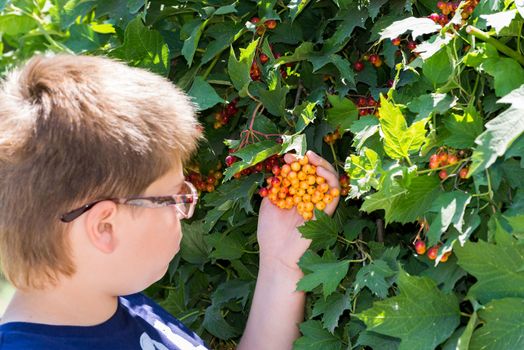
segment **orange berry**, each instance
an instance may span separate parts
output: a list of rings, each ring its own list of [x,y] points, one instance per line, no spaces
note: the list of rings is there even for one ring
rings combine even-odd
[[[270,189],[270,193],[274,193],[275,195],[279,195],[278,194],[280,191],[279,187],[271,187]]]
[[[308,212],[313,212],[314,208],[314,204],[311,202],[306,202],[305,205],[304,210]]]
[[[293,197],[288,197],[285,199],[286,203],[286,207],[287,209],[291,209],[294,205],[294,202]]]
[[[307,173],[310,174],[315,175],[316,173],[316,171],[317,167],[313,165],[311,165],[310,171]]]
[[[321,210],[319,211],[323,211],[325,209],[326,205],[323,201],[321,201],[315,204],[316,209]]]
[[[341,191],[341,196],[347,196],[349,193],[349,189],[347,188],[343,188]]]
[[[307,174],[303,171],[299,171],[297,174],[297,178],[302,181],[303,179],[304,181],[307,177]]]
[[[284,176],[288,175],[291,170],[291,168],[289,164],[284,164],[281,169],[281,173],[283,177]]]
[[[307,220],[311,220],[313,217],[313,213],[308,211],[307,212],[303,212],[302,215],[303,219],[307,221]]]
[[[300,171],[301,167],[300,163],[296,161],[291,163],[291,169],[296,172]]]
[[[290,195],[294,195],[297,194],[297,189],[293,187],[289,187],[289,193]]]
[[[329,190],[329,185],[326,183],[322,183],[324,184],[321,184],[317,187],[320,192],[323,193],[327,193]]]
[[[316,183],[319,185],[324,184],[326,180],[324,180],[326,179],[320,176],[317,176],[316,179]]]
[[[309,185],[314,185],[316,182],[316,176],[312,175],[308,175],[307,177],[307,181]]]
[[[306,173],[307,174],[311,174],[311,170],[312,166],[311,164],[307,164],[302,167],[302,171]]]
[[[293,201],[295,205],[297,205],[302,202],[302,198],[299,196],[295,196],[297,195],[293,196]]]
[[[287,197],[287,193],[281,192],[278,193],[278,198],[283,199],[285,199]]]
[[[307,181],[301,181],[300,184],[300,188],[306,190],[309,188],[309,183],[308,185]]]
[[[328,204],[332,202],[333,200],[333,198],[331,194],[325,194],[323,200],[326,204]]]
[[[298,189],[297,191],[297,195],[303,197],[305,194],[306,193],[304,189]]]
[[[297,205],[297,211],[300,213],[304,212],[305,204],[304,202],[299,202]]]
[[[270,200],[270,201],[274,203],[277,199],[277,194],[275,193],[270,193],[268,196],[268,197]]]
[[[290,187],[291,185],[291,181],[287,178],[283,178],[281,186],[282,185],[284,187]]]
[[[281,209],[284,209],[286,205],[286,203],[284,199],[282,199],[277,202],[277,206]]]
[[[316,191],[315,187],[308,187],[307,192],[307,193],[311,195]]]
[[[450,252],[445,253],[441,258],[440,262],[446,262],[451,254],[451,250]]]
[[[311,202],[311,195],[309,194],[304,194],[302,197],[302,201],[306,203],[309,202]]]
[[[339,196],[340,194],[340,190],[337,188],[332,188],[330,191],[331,196],[334,198]]]
[[[296,172],[292,170],[292,172],[291,170],[287,176],[288,176],[288,178],[292,179],[297,178],[297,172]]]
[[[307,156],[305,156],[300,159],[299,160],[299,164],[303,166],[304,165],[308,164],[309,162],[309,160]]]

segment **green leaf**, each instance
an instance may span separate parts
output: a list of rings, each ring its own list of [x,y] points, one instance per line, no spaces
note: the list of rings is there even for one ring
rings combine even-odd
[[[197,76],[194,81],[193,84],[188,92],[189,96],[193,97],[193,101],[197,104],[199,111],[205,110],[210,108],[214,106],[218,103],[224,103],[225,101],[218,95],[213,87],[201,76]]]
[[[340,10],[335,19],[341,19],[343,22],[338,23],[334,34],[325,41],[322,51],[325,54],[331,54],[340,51],[347,43],[350,40],[353,30],[357,27],[365,28],[364,24],[368,16],[367,12],[364,8],[360,8],[357,6],[352,6]]]
[[[425,61],[422,68],[424,76],[429,79],[432,84],[437,85],[447,82],[451,75],[453,71],[452,63],[451,62],[446,49],[443,49],[438,52]]]
[[[191,67],[196,49],[197,49],[200,38],[209,20],[201,21],[196,19],[195,22],[192,22],[192,29],[189,38],[185,38],[181,53],[185,58],[189,67]]]
[[[244,29],[243,25],[239,23],[235,25],[232,23],[228,22],[226,23],[217,23],[209,26],[206,32],[211,37],[215,39],[207,45],[204,53],[201,60],[201,64],[205,64],[213,59],[220,53],[234,42],[236,38],[240,36]]]
[[[293,22],[296,18],[302,11],[307,5],[309,2],[309,0],[292,0],[288,3],[287,7],[289,8],[289,17]]]
[[[385,300],[373,303],[373,307],[355,316],[365,323],[369,330],[401,339],[399,350],[432,350],[451,335],[460,322],[460,312],[459,305],[456,295],[445,294],[439,290],[431,279],[423,277],[413,277],[401,270],[397,282],[399,290],[399,295]]]
[[[524,298],[507,298],[499,300],[494,300],[489,303],[482,309],[478,311],[478,316],[485,324],[476,330],[473,334],[470,344],[469,350],[493,350],[520,349],[524,349],[524,311]]]
[[[312,240],[311,249],[326,249],[335,243],[341,228],[337,221],[328,216],[327,214],[322,211],[315,210],[315,220],[306,221],[303,225],[298,228],[299,232],[304,236],[302,237]]]
[[[231,326],[224,318],[221,311],[220,307],[212,305],[206,309],[203,323],[203,327],[210,333],[216,337],[223,339],[229,339],[240,335],[240,330],[236,328]]]
[[[296,107],[293,111],[293,115],[297,118],[297,122],[295,128],[295,132],[298,133],[302,132],[308,125],[314,121],[316,117],[315,112],[316,102],[305,101]]]
[[[431,38],[430,39],[419,44],[414,51],[419,54],[423,61],[428,59],[438,52],[444,47],[449,44],[453,37],[450,33],[446,33],[443,35],[436,35]]]
[[[469,242],[462,247],[455,246],[454,252],[457,256],[459,265],[465,270],[476,278],[477,282],[469,289],[468,296],[477,300],[484,304],[494,299],[498,299],[508,297],[519,297],[524,298],[524,272],[521,267],[524,266],[524,246],[515,243],[507,244],[493,244],[479,240],[477,243]]]
[[[0,33],[12,36],[16,36],[22,34],[27,33],[38,26],[36,20],[29,16],[24,15],[12,14],[2,14],[0,17]]]
[[[443,114],[456,105],[457,99],[456,97],[445,94],[437,93],[422,95],[414,99],[406,105],[411,112],[417,113],[416,121],[421,120],[427,117],[433,113],[438,114]]]
[[[91,26],[84,24],[74,24],[69,28],[70,34],[68,39],[63,44],[76,53],[82,53],[88,51],[93,51],[99,48],[102,44],[100,37],[96,32],[92,30]]]
[[[281,86],[280,81],[273,87],[269,86],[271,87],[267,90],[262,88],[257,89],[257,93],[260,99],[267,111],[275,116],[280,117],[286,114],[286,110],[285,112],[286,97],[289,90],[287,86]]]
[[[351,186],[350,194],[351,198],[358,198],[365,193],[371,190],[371,188],[378,188],[379,184],[377,177],[378,174],[382,171],[380,158],[376,152],[368,148],[363,148],[359,154],[360,155],[351,154],[346,160],[344,168],[345,172],[349,175]]]
[[[417,152],[427,139],[425,126],[428,120],[426,119],[413,123],[408,129],[406,121],[399,107],[396,106],[381,95],[379,111],[380,117],[380,129],[383,135],[384,141],[384,149],[387,155],[394,159],[398,159],[409,158],[410,153]]]
[[[256,52],[256,48],[258,44],[258,38],[250,43],[246,49],[240,49],[240,56],[237,61],[233,47],[231,47],[230,54],[228,62],[228,73],[234,86],[238,90],[241,97],[247,97],[247,89],[250,82],[251,82],[250,69]]]
[[[194,264],[201,265],[208,261],[211,248],[206,243],[204,239],[205,230],[204,230],[202,221],[195,221],[189,224],[182,222],[182,226],[183,238],[182,237],[180,252],[181,258],[190,263]]]
[[[398,338],[389,337],[375,332],[367,331],[359,332],[359,336],[356,344],[364,346],[368,346],[372,349],[389,350],[398,350],[399,342]]]
[[[224,182],[225,182],[232,178],[236,173],[245,169],[260,162],[273,155],[279,153],[281,149],[281,145],[273,141],[267,140],[252,144],[245,147],[234,153],[234,155],[242,159],[243,160],[235,162],[232,166],[228,167],[224,173]]]
[[[334,128],[341,127],[339,128],[343,131],[349,130],[351,126],[358,118],[358,111],[354,103],[350,99],[336,95],[328,95],[328,99],[332,107],[327,110],[327,122]]]
[[[496,96],[503,96],[509,93],[513,90],[524,84],[524,68],[517,62],[513,59],[504,57],[499,57],[497,58],[492,58],[485,60],[481,66],[487,73],[494,77],[495,89]]]
[[[464,114],[460,114],[452,113],[442,120],[449,135],[443,141],[443,143],[453,148],[462,149],[472,147],[475,145],[475,139],[483,132],[483,120],[476,110],[471,108],[464,111]]]
[[[147,68],[159,74],[167,75],[169,68],[169,61],[168,57],[169,53],[168,47],[162,36],[158,31],[147,28],[142,22],[141,17],[137,17],[130,21],[125,30],[124,37],[124,42],[122,46],[117,48],[110,53],[114,56],[123,59],[136,66]]]
[[[352,123],[350,130],[354,135],[353,141],[353,145],[357,151],[360,151],[364,145],[367,139],[368,139],[377,133],[379,129],[379,123],[378,119],[374,116],[364,116]]]
[[[521,115],[524,111],[524,85],[504,97],[497,102],[502,103],[510,103],[511,107],[506,110],[496,117],[485,124],[486,129],[475,141],[478,145],[472,156],[472,162],[470,169],[469,176],[476,173],[483,171],[494,163],[498,156],[502,156],[512,144],[524,131],[524,120]]]
[[[507,159],[511,157],[519,157],[521,158],[520,162],[520,166],[524,169],[524,135],[521,135],[511,146],[506,152],[505,154],[505,158]]]
[[[437,213],[437,217],[430,223],[430,229],[427,234],[429,246],[433,246],[439,241],[442,234],[447,231],[449,225],[453,223],[458,232],[463,233],[463,221],[466,207],[470,202],[472,198],[470,195],[461,191],[448,192],[440,193],[434,201],[430,210]]]
[[[304,321],[300,326],[300,331],[303,335],[295,341],[293,345],[293,350],[342,350],[342,344],[341,340],[323,328],[320,321],[312,320]]]
[[[502,29],[510,25],[517,13],[517,10],[511,10],[497,13],[489,15],[481,15],[480,17],[486,20],[487,24],[495,29],[496,34],[499,34]]]
[[[284,154],[292,151],[296,151],[296,154],[303,156],[307,152],[307,147],[306,136],[303,134],[296,134],[291,136],[287,135],[282,135],[283,142],[282,147],[280,154]]]
[[[321,285],[324,298],[326,298],[336,290],[338,285],[348,272],[349,266],[349,260],[338,261],[332,257],[325,254],[318,262],[318,255],[314,262],[310,262],[308,257],[300,259],[299,264],[302,270],[311,272],[305,274],[303,278],[297,283],[297,290],[309,292]]]
[[[415,39],[419,36],[440,31],[442,27],[434,22],[428,18],[420,18],[410,17],[393,23],[383,30],[380,34],[380,39],[393,39],[400,36],[405,33],[411,31],[411,36]]]
[[[209,246],[213,248],[213,250],[209,256],[210,258],[215,259],[221,259],[234,260],[239,258],[243,255],[244,245],[246,240],[241,233],[237,232],[233,232],[232,234],[226,235],[219,233],[214,233],[210,235],[204,236],[205,243]]]
[[[473,332],[477,324],[477,313],[473,312],[464,331],[458,340],[456,346],[453,350],[469,350],[470,348],[470,343]]]
[[[343,312],[351,308],[351,299],[348,295],[344,295],[340,293],[335,292],[326,299],[321,298],[316,301],[312,311],[312,318],[323,314],[322,321],[323,326],[332,333],[333,333],[338,324],[339,319]]]
[[[389,278],[396,274],[396,271],[390,268],[388,264],[383,260],[374,260],[368,265],[363,266],[357,273],[354,284],[355,293],[358,293],[362,288],[367,287],[376,295],[380,298],[386,298],[388,293],[388,288],[392,285],[393,281]]]

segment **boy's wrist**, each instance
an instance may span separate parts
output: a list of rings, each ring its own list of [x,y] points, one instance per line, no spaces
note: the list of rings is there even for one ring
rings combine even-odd
[[[261,255],[259,262],[259,275],[265,274],[269,274],[275,276],[281,276],[287,279],[292,279],[297,281],[301,279],[304,275],[297,263],[292,263],[286,262],[281,259],[277,257],[271,256],[265,256]]]

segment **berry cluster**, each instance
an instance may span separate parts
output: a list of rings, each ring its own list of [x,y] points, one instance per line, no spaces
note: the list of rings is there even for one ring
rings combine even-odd
[[[316,175],[316,166],[310,164],[306,155],[304,157],[290,164],[285,164],[280,167],[278,166],[272,168],[273,176],[267,179],[267,186],[260,189],[259,194],[263,197],[268,197],[272,203],[282,209],[290,209],[296,206],[298,213],[306,220],[313,219],[313,209],[324,210],[327,204],[331,203],[334,199],[340,195],[338,188],[330,188],[323,177]]]
[[[234,116],[238,111],[236,105],[238,102],[238,98],[235,98],[235,99],[225,106],[222,110],[222,111],[215,113],[215,119],[214,126],[213,124],[214,129],[218,129],[229,123],[230,118]]]
[[[274,155],[265,160],[254,165],[239,172],[234,175],[234,178],[238,179],[242,176],[246,176],[254,173],[267,172],[271,172],[275,167],[279,167],[283,162],[282,156]],[[230,167],[233,164],[239,159],[232,155],[228,155],[225,159],[226,166]]]
[[[332,133],[327,133],[323,138],[324,142],[329,145],[333,145],[337,140],[341,138],[341,135],[338,129],[338,128]]]
[[[445,26],[455,14],[455,13],[459,7],[460,1],[449,2],[439,1],[438,0],[437,7],[441,12],[440,14],[436,13],[431,13],[428,17],[436,23],[442,25],[440,26]],[[461,15],[463,22],[462,24],[464,25],[466,21],[470,16],[479,2],[479,0],[467,0],[462,7]]]
[[[198,191],[203,192],[213,192],[219,183],[223,176],[222,172],[218,169],[212,170],[206,176],[195,171],[190,171],[186,176],[186,180],[192,183]]]
[[[436,245],[431,247],[427,249],[425,241],[420,239],[417,239],[414,244],[415,249],[418,255],[423,255],[426,253],[427,257],[431,260],[435,260],[437,258],[440,245]],[[440,262],[446,262],[451,254],[451,251],[449,251],[444,254],[441,259]]]
[[[382,66],[383,62],[383,60],[378,54],[374,54],[368,55],[367,54],[363,56],[361,60],[357,60],[357,61],[353,63],[353,67],[356,72],[360,72],[365,69],[365,65],[363,61],[368,61],[374,66],[377,68]]]
[[[259,65],[255,59],[252,63],[250,70],[250,76],[253,81],[258,81],[261,77],[261,73]],[[269,60],[269,56],[259,50],[258,49],[259,55],[258,53],[258,58],[261,64],[266,64]],[[283,78],[287,77],[286,67],[292,66],[292,63],[288,63],[284,66],[280,66],[280,73]],[[279,52],[274,53],[272,45],[270,45],[271,52],[276,60],[282,56]]]
[[[378,108],[381,104],[377,101],[371,96],[368,97],[359,97],[356,104],[357,104],[359,115],[362,116],[374,114],[378,117]]]
[[[465,156],[465,151],[461,150],[457,152],[450,150],[440,149],[435,153],[430,156],[429,161],[429,169],[436,169],[442,167],[450,166],[458,164]],[[469,170],[467,166],[460,167],[458,174],[459,178],[466,179]],[[447,169],[441,169],[438,174],[439,178],[442,180],[448,179],[449,175]]]
[[[259,36],[265,33],[266,29],[272,30],[276,28],[277,24],[278,23],[274,20],[266,20],[264,23],[260,24],[260,18],[256,17],[252,17],[250,21],[252,23],[256,25],[256,32]]]
[[[349,177],[347,174],[341,174],[339,178],[339,182],[341,186],[341,190],[340,192],[341,196],[347,196],[349,192],[350,188]]]

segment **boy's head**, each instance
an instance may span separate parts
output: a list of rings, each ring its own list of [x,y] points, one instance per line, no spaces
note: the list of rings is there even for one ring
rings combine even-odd
[[[129,67],[122,63],[102,57],[59,55],[52,57],[33,57],[25,66],[8,74],[0,86],[0,258],[4,274],[18,288],[40,288],[56,283],[61,276],[72,276],[76,269],[68,235],[71,224],[59,221],[62,215],[91,201],[104,198],[119,198],[142,194],[150,185],[175,167],[179,167],[196,148],[200,133],[193,106],[185,95],[167,80],[144,70]]]

